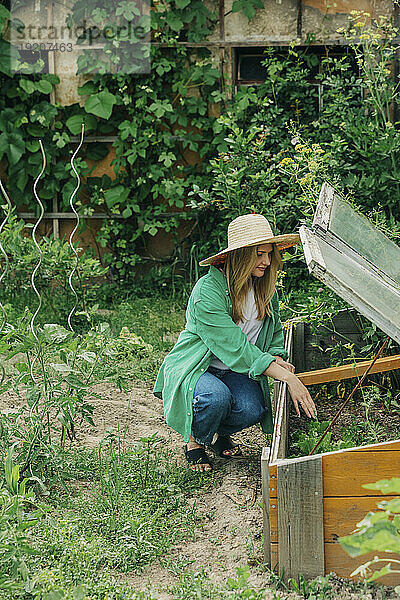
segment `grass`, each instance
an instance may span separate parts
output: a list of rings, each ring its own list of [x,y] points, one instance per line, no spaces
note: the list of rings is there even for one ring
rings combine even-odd
[[[168,298],[161,298],[152,297],[136,299],[119,304],[105,313],[94,313],[92,321],[92,326],[104,322],[108,323],[112,334],[118,341],[117,355],[112,357],[105,356],[98,368],[98,376],[107,378],[114,381],[122,388],[127,389],[133,380],[145,382],[150,385],[154,383],[156,376],[165,356],[172,348],[185,325],[185,307]],[[123,329],[127,329],[127,335],[135,336],[139,339],[137,344],[132,344],[129,339],[117,336],[123,333]]]
[[[48,507],[36,524],[32,518],[33,502],[17,497],[18,512],[2,520],[2,492],[6,503],[10,494],[0,480],[0,600],[32,599],[49,600],[153,600],[150,593],[135,591],[129,583],[129,574],[141,572],[156,560],[165,560],[172,548],[195,539],[197,527],[202,524],[193,498],[211,488],[213,477],[200,477],[178,463],[176,455],[164,449],[157,437],[144,438],[134,445],[127,445],[121,436],[109,431],[98,448],[92,451],[61,448],[52,456],[45,483],[49,495],[40,498]],[[184,305],[165,298],[147,298],[123,302],[105,314],[92,313],[93,324],[106,320],[116,337],[124,326],[143,339],[143,348],[123,344],[117,359],[108,356],[101,362],[99,375],[114,373],[115,381],[130,382],[134,379],[152,382],[165,355],[172,347],[178,334],[184,327]],[[172,569],[177,580],[168,590],[174,600],[232,599],[262,600],[267,593],[250,585],[248,569],[242,567],[237,570],[236,576],[221,583],[213,581],[210,572],[202,568],[191,571],[183,558],[179,565],[179,559],[166,568]],[[22,535],[14,556],[6,553],[2,544],[9,531],[17,531],[19,526]],[[281,578],[266,574],[265,583],[276,597],[285,597],[293,589],[285,589],[280,585]],[[338,596],[324,580],[323,588],[310,584],[304,598],[315,592],[316,600]],[[248,545],[248,555],[255,555],[254,540],[250,537],[242,542]],[[368,597],[371,588],[365,588],[358,598]],[[1,583],[3,576],[10,582],[8,591]],[[364,408],[371,412],[370,400]],[[27,544],[23,543],[22,531],[26,537]]]
[[[170,452],[159,447],[159,441],[155,436],[143,439],[135,446],[127,446],[116,436],[110,435],[97,450],[91,452],[77,451],[66,452],[58,458],[61,472],[68,474],[62,484],[54,482],[47,503],[49,508],[32,530],[28,541],[38,554],[25,551],[26,544],[20,548],[25,565],[25,572],[13,573],[13,560],[5,560],[1,566],[5,574],[19,584],[17,589],[0,592],[0,598],[10,600],[33,597],[54,600],[61,598],[103,600],[108,597],[122,599],[147,597],[135,594],[131,589],[116,582],[116,573],[139,572],[150,563],[167,552],[173,545],[193,539],[199,519],[195,503],[188,501],[189,497],[210,485],[211,478],[199,477],[186,467],[182,467]],[[80,596],[79,585],[85,591]]]

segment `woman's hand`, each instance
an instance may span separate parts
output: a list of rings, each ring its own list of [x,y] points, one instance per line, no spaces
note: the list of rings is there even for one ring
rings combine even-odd
[[[317,413],[315,405],[307,389],[297,376],[289,369],[278,363],[275,359],[264,372],[264,375],[271,377],[280,381],[286,382],[298,416],[300,416],[300,405],[307,416],[315,418]],[[285,365],[293,367],[289,362]],[[279,359],[284,363],[283,359]]]
[[[275,356],[275,360],[277,364],[286,369],[292,373],[296,372],[295,371],[295,367],[291,363],[287,362],[284,360],[279,356]]]
[[[314,403],[307,389],[301,381],[294,375],[288,379],[287,383],[292,400],[294,404],[297,415],[300,416],[300,411],[299,406],[303,409],[307,416],[315,418],[317,414],[316,408]]]

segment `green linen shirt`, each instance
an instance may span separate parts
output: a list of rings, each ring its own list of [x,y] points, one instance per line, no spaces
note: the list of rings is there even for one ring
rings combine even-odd
[[[284,348],[283,330],[279,316],[279,303],[276,291],[271,301],[271,316],[266,315],[262,328],[254,345],[250,343],[247,337],[231,318],[231,302],[225,275],[214,266],[210,266],[209,272],[198,280],[193,289],[188,302],[185,328],[180,334],[176,344],[166,357],[159,371],[152,394],[163,400],[165,417],[168,425],[183,436],[185,443],[190,439],[193,418],[192,405],[194,390],[199,377],[209,368],[213,353],[233,371],[245,374],[260,383],[264,395],[265,405],[269,408],[262,424],[264,433],[272,433],[273,426],[267,377],[262,374],[274,360],[277,355],[287,360],[288,356]]]

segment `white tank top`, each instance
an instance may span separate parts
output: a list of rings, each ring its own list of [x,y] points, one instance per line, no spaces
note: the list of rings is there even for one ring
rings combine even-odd
[[[237,324],[243,332],[248,338],[250,343],[255,343],[263,325],[263,320],[257,319],[257,308],[256,306],[253,287],[251,287],[245,300],[242,311],[243,315],[243,320],[239,321]],[[214,355],[212,355],[210,366],[215,368],[228,370],[230,368],[227,366]]]

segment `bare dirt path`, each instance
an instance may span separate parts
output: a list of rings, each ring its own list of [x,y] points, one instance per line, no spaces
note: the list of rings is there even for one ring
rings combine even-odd
[[[196,540],[177,547],[164,560],[151,564],[142,575],[129,576],[129,580],[136,590],[150,589],[162,598],[170,597],[164,590],[169,585],[176,583],[177,579],[171,572],[177,563],[186,563],[190,568],[209,567],[212,571],[211,579],[215,582],[221,582],[236,574],[236,568],[261,559],[262,529],[261,488],[259,464],[261,451],[265,438],[258,427],[253,427],[234,437],[241,443],[244,458],[228,460],[212,457],[216,471],[209,491],[190,499],[196,504],[203,521],[196,534]],[[89,400],[95,407],[95,427],[86,426],[79,434],[79,440],[85,447],[96,447],[108,429],[118,430],[128,443],[156,433],[172,449],[183,456],[181,437],[167,426],[164,420],[162,402],[153,395],[150,388],[143,385],[136,385],[129,396],[110,384],[99,384],[92,389],[102,397]],[[265,587],[267,579],[265,574],[252,573],[250,582],[258,587]]]
[[[234,437],[241,444],[244,456],[240,459],[225,460],[213,457],[214,470],[208,491],[199,493],[196,497],[188,498],[188,502],[196,503],[201,520],[193,541],[173,547],[168,555],[150,565],[140,574],[127,574],[115,573],[115,578],[127,581],[137,591],[151,591],[154,598],[169,600],[173,597],[168,591],[168,587],[178,583],[180,565],[192,570],[204,567],[209,569],[211,582],[218,584],[225,582],[228,577],[236,577],[236,568],[251,565],[249,584],[259,589],[268,587],[269,575],[256,566],[262,564],[262,523],[260,461],[261,450],[265,442],[265,436],[258,427],[252,427]],[[153,395],[150,387],[143,384],[136,384],[130,394],[122,393],[114,384],[104,383],[92,387],[97,396],[88,399],[95,408],[94,417],[95,427],[85,424],[78,429],[78,444],[95,449],[110,429],[120,434],[127,443],[133,443],[156,433],[170,449],[183,457],[181,437],[167,426],[164,420],[162,402]],[[333,598],[337,600],[382,600],[391,600],[399,597],[388,589],[383,596],[379,591],[355,591],[343,580],[334,577],[331,581]],[[0,399],[0,412],[7,412],[20,405],[23,400],[13,392],[6,392]],[[265,599],[284,598],[297,599],[301,597],[282,591],[274,592],[266,592]]]
[[[202,522],[196,533],[195,540],[173,548],[166,557],[149,565],[141,575],[130,574],[123,577],[136,590],[151,591],[155,598],[170,600],[173,596],[167,592],[168,587],[177,583],[179,578],[177,566],[184,565],[193,570],[204,567],[209,569],[211,581],[217,584],[225,582],[228,577],[236,577],[236,568],[251,565],[249,584],[259,589],[268,587],[269,575],[256,566],[262,564],[262,523],[260,457],[262,448],[265,444],[265,436],[258,426],[254,426],[236,435],[234,440],[240,442],[244,458],[228,460],[213,457],[214,473],[209,490],[187,500],[196,503]],[[102,398],[94,398],[90,401],[95,407],[95,427],[89,427],[80,433],[80,443],[88,447],[96,447],[109,427],[120,432],[128,443],[156,434],[164,440],[166,445],[181,455],[183,464],[182,438],[167,426],[164,420],[162,402],[152,394],[150,387],[143,384],[136,384],[129,396],[110,384],[99,384],[92,389]],[[351,600],[394,599],[398,596],[388,589],[383,596],[380,591],[354,591],[344,579],[332,577],[332,597],[336,600]],[[283,598],[299,599],[298,594],[281,591],[275,592],[266,592],[265,599]]]

